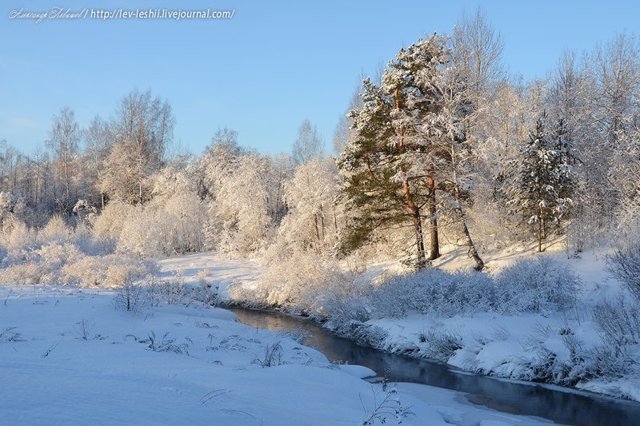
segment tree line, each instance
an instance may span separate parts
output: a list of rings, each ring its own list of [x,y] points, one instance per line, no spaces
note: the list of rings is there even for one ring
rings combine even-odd
[[[364,78],[335,131],[333,156],[327,154],[320,134],[308,119],[301,124],[290,155],[264,155],[241,147],[236,131],[221,128],[202,155],[169,155],[175,121],[169,102],[146,91],[135,90],[123,97],[110,119],[95,118],[83,129],[68,106],[53,116],[45,148],[27,156],[3,141],[0,147],[0,219],[5,234],[17,219],[31,227],[42,227],[54,214],[74,223],[83,222],[116,241],[132,235],[150,243],[126,242],[143,255],[163,255],[207,249],[240,253],[260,252],[275,260],[299,251],[330,257],[389,254],[417,268],[426,267],[452,245],[465,247],[476,269],[483,270],[482,252],[486,249],[535,240],[539,252],[556,236],[565,235],[567,243],[577,252],[597,244],[613,233],[627,237],[638,229],[640,205],[640,49],[636,38],[625,33],[580,55],[566,51],[548,76],[526,82],[511,75],[502,62],[503,41],[480,12],[462,19],[450,35],[433,35],[402,48],[376,77]],[[181,226],[158,237],[139,237],[162,210]]]

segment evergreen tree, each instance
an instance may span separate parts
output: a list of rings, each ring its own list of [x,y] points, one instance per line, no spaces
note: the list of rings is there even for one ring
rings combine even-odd
[[[544,114],[537,120],[535,130],[530,133],[527,143],[522,147],[521,158],[518,163],[517,180],[511,204],[515,207],[514,211],[520,212],[529,225],[534,226],[538,242],[538,251],[542,253],[542,242],[546,239],[549,223],[557,223],[567,211],[572,202],[570,196],[573,186],[571,167],[571,157],[568,142],[564,137],[566,132],[562,121],[560,122],[554,138],[550,138],[545,131],[546,116]]]
[[[562,202],[562,218],[568,213],[567,208],[571,206],[576,192],[576,180],[573,171],[573,167],[576,161],[573,151],[570,137],[566,125],[565,120],[561,118],[558,121],[555,133],[555,138],[554,143],[557,154],[555,158],[557,167],[559,171],[558,182],[558,190],[559,198]]]
[[[434,35],[427,40],[421,40],[401,51],[387,66],[380,87],[367,80],[363,81],[363,106],[349,114],[353,122],[354,134],[337,163],[346,177],[345,194],[353,210],[359,211],[352,221],[345,248],[354,248],[365,242],[373,230],[379,227],[411,223],[414,229],[416,253],[415,265],[419,268],[424,267],[427,262],[422,225],[425,209],[429,223],[430,241],[429,260],[440,257],[438,226],[438,206],[435,192],[440,191],[455,197],[457,216],[463,221],[465,233],[478,269],[484,267],[468,233],[462,210],[459,182],[456,173],[459,162],[458,145],[466,140],[460,118],[466,114],[460,85],[456,84],[456,74],[453,70],[446,38]]]

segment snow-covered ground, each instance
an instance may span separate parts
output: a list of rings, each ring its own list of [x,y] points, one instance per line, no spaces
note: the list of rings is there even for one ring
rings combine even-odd
[[[522,380],[541,381],[574,386],[577,388],[640,401],[640,345],[627,346],[629,359],[636,360],[623,377],[589,378],[588,362],[581,359],[584,354],[592,354],[607,344],[603,339],[602,333],[591,314],[597,303],[615,298],[622,285],[613,279],[606,270],[606,251],[584,252],[577,258],[567,256],[561,240],[547,254],[535,255],[529,247],[511,248],[486,255],[488,270],[493,274],[521,259],[534,256],[550,256],[560,262],[566,262],[580,278],[578,301],[575,307],[563,312],[500,314],[495,312],[480,312],[447,317],[430,315],[412,314],[402,318],[387,318],[371,319],[358,328],[359,341],[389,352],[406,354],[417,357],[434,358],[470,372]],[[197,283],[199,279],[217,283],[223,300],[227,297],[226,288],[231,282],[240,282],[243,287],[252,287],[265,268],[246,260],[231,260],[209,253],[164,260],[160,263],[165,277],[177,273],[182,281]],[[435,266],[445,270],[453,271],[470,267],[471,263],[462,252],[452,250],[441,258]],[[361,278],[372,280],[386,269],[397,267],[390,263],[369,266]],[[453,350],[447,355],[447,350],[448,340],[454,342]]]
[[[480,313],[442,317],[415,314],[402,318],[386,318],[367,321],[363,329],[372,331],[376,336],[370,340],[374,346],[385,351],[429,358],[440,354],[434,353],[433,346],[441,343],[451,336],[459,347],[448,357],[441,360],[453,366],[476,373],[523,380],[548,381],[554,378],[535,376],[536,369],[543,374],[549,373],[569,376],[565,380],[571,380],[567,370],[580,368],[572,358],[607,344],[602,337],[602,333],[592,316],[592,311],[598,302],[614,299],[622,286],[606,272],[606,251],[582,253],[579,258],[569,258],[561,250],[548,255],[562,262],[567,262],[573,271],[577,273],[581,281],[576,307],[564,312],[552,312],[543,314],[523,313],[508,315],[493,313]],[[577,381],[576,388],[640,401],[640,371],[635,367],[634,372],[623,377]],[[519,259],[531,255],[528,251],[509,250],[488,257],[488,266],[495,272]],[[441,267],[453,271],[467,262],[464,257],[449,259],[444,257]],[[640,347],[636,345],[628,347],[630,359],[635,359],[635,366],[640,360]]]
[[[425,386],[399,384],[397,393],[376,412],[375,408],[387,395],[380,386],[360,379],[374,373],[364,367],[333,365],[321,354],[288,336],[251,328],[237,322],[230,312],[193,303],[188,306],[162,304],[141,309],[136,313],[114,309],[114,292],[101,292],[62,287],[22,286],[0,288],[0,424],[107,424],[332,425],[358,425],[376,413],[387,416],[387,423],[396,423],[389,411],[408,409],[411,413],[402,424],[431,425],[445,424],[445,418],[454,424],[538,424],[539,420],[500,413],[470,404],[459,393]],[[236,271],[231,263],[212,262],[202,259],[214,271],[229,279],[250,274],[253,267],[242,263]],[[199,260],[191,259],[169,260],[164,264],[179,269],[197,269]]]

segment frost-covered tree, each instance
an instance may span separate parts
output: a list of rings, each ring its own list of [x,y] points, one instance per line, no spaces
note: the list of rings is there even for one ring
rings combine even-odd
[[[362,88],[361,84],[358,84],[358,86],[351,98],[346,112],[340,116],[335,131],[333,141],[333,149],[336,154],[339,155],[354,136],[353,122],[348,113],[353,110],[362,108],[362,99],[360,95]]]
[[[73,178],[76,165],[81,132],[73,111],[70,108],[66,107],[62,109],[58,115],[54,115],[52,122],[52,126],[46,144],[53,154],[54,168],[54,190],[57,208],[61,212],[70,213],[77,197],[74,186]]]
[[[168,102],[152,96],[151,91],[141,92],[134,90],[122,99],[117,115],[111,126],[111,130],[114,135],[114,143],[110,153],[104,162],[104,172],[100,178],[100,190],[105,193],[111,198],[133,204],[140,204],[149,200],[152,186],[148,178],[160,169],[164,162],[166,149],[172,138],[174,119]]]
[[[13,217],[13,211],[15,204],[14,198],[11,193],[5,192],[0,191],[0,231],[3,231],[11,226],[12,221]]]
[[[539,252],[543,252],[542,243],[547,236],[549,224],[557,222],[565,215],[572,202],[570,195],[573,185],[570,161],[570,153],[562,123],[559,124],[555,137],[548,134],[545,128],[547,119],[544,115],[536,121],[535,130],[530,133],[528,141],[522,146],[521,157],[517,165],[516,181],[511,202],[515,211],[521,213],[528,224],[533,226],[536,231]]]
[[[103,172],[100,177],[99,188],[100,192],[106,194],[110,200],[115,200],[124,202],[130,204],[140,204],[148,200],[152,186],[148,178],[152,175],[152,170],[146,167],[147,165],[144,154],[140,149],[140,145],[138,145],[129,140],[115,143],[111,149],[109,154],[104,161]]]
[[[282,215],[282,173],[279,163],[268,156],[252,153],[246,153],[239,158],[235,167],[221,179],[216,194],[216,198],[210,202],[208,227],[211,246],[221,251],[247,254],[265,248],[271,240]]]
[[[490,87],[503,78],[504,72],[501,61],[504,44],[502,38],[488,22],[482,10],[478,8],[474,14],[470,16],[464,15],[457,24],[453,32],[453,61],[456,65],[459,72],[466,82],[469,97],[476,101],[483,98],[488,94]]]
[[[103,168],[105,160],[108,156],[114,139],[107,122],[96,116],[84,131],[84,136],[85,144],[83,154],[83,160],[90,172],[90,178],[89,187],[93,190],[89,202],[90,204],[97,205],[101,208],[105,208],[105,194],[99,190],[99,185],[100,179],[103,173]]]
[[[450,67],[443,73],[440,85],[443,89],[442,93],[441,110],[436,114],[431,114],[427,116],[426,124],[422,126],[421,131],[426,140],[430,140],[431,150],[438,154],[441,183],[438,188],[446,193],[451,202],[451,208],[460,224],[463,236],[468,247],[468,254],[475,264],[475,269],[479,271],[484,268],[484,263],[479,254],[469,228],[469,222],[465,205],[474,189],[477,172],[474,149],[477,142],[469,133],[470,122],[474,105],[471,100],[466,89],[467,81],[459,74],[457,67]]]
[[[614,162],[612,168],[612,176],[611,180],[619,195],[620,206],[617,212],[618,218],[618,226],[625,236],[634,238],[640,231],[640,126],[627,135],[620,141],[621,145],[614,155]]]
[[[284,200],[288,208],[287,214],[282,221],[279,228],[275,248],[277,258],[284,258],[296,252],[311,251],[320,254],[329,254],[335,246],[342,220],[342,214],[336,199],[339,189],[339,177],[334,162],[328,159],[315,159],[296,168],[294,174],[284,183]]]
[[[304,120],[298,130],[298,137],[294,143],[291,156],[294,166],[300,165],[317,158],[321,158],[324,152],[324,148],[322,140],[315,126],[313,126],[309,120]]]
[[[205,240],[203,232],[207,218],[207,204],[197,196],[195,180],[191,179],[188,170],[189,158],[177,158],[152,177],[152,200],[142,205],[132,205],[117,200],[109,203],[98,218],[94,220],[94,232],[100,237],[114,240],[120,249],[137,254],[143,257],[161,257],[204,250]]]
[[[581,133],[577,136],[580,143],[581,174],[585,184],[587,198],[583,200],[594,231],[610,230],[618,221],[616,216],[621,210],[621,195],[618,182],[620,178],[624,179],[625,170],[634,164],[632,158],[617,154],[626,150],[626,143],[637,126],[640,110],[637,100],[640,95],[640,47],[637,39],[626,34],[621,34],[609,42],[599,46],[588,56],[584,79],[588,87],[583,99],[587,104],[586,118],[578,129]]]
[[[224,128],[218,130],[214,136],[211,145],[208,146],[203,154],[195,163],[193,172],[200,197],[206,199],[215,199],[222,181],[237,168],[238,163],[243,155],[246,154],[246,150],[239,146],[237,139],[238,135],[236,131],[228,128]]]

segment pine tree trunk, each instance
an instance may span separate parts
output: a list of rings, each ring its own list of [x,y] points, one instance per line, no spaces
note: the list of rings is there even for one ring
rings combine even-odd
[[[406,208],[413,218],[416,243],[417,258],[416,267],[418,269],[422,269],[427,266],[427,263],[424,244],[422,224],[422,218],[419,207],[416,206],[411,196],[410,188],[408,182],[403,182],[403,201]]]

